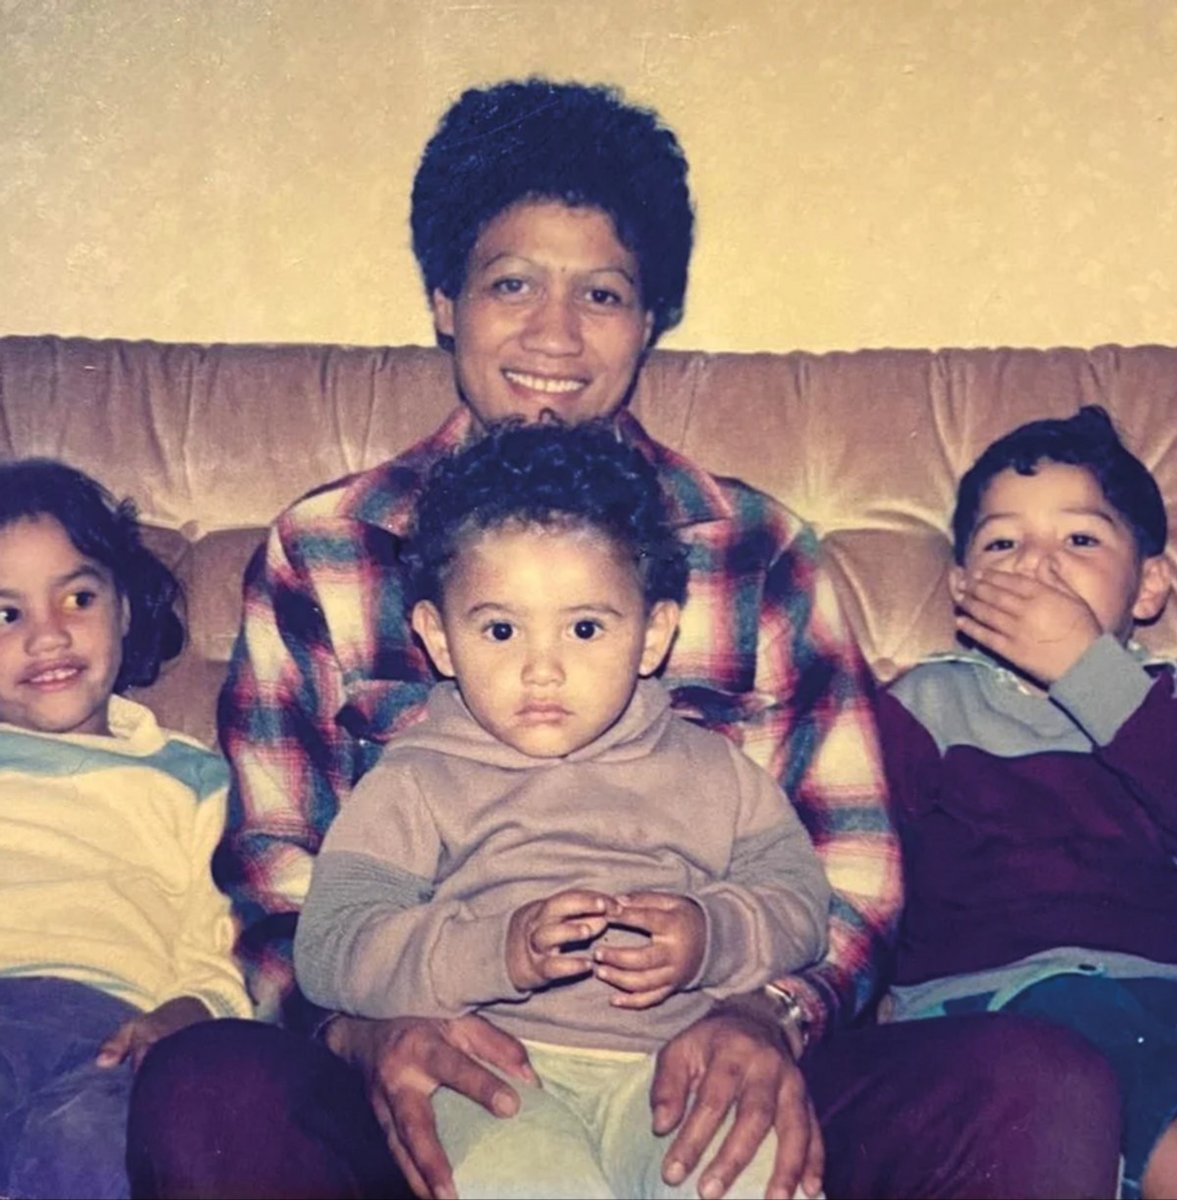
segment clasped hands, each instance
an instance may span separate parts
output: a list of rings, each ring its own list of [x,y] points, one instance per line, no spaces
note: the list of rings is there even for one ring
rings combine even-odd
[[[656,891],[640,891],[616,896],[590,889],[568,889],[520,906],[511,916],[506,941],[506,964],[512,984],[521,991],[537,990],[552,983],[592,974],[618,991],[610,1003],[619,1008],[644,1009],[658,1004],[696,979],[702,962],[706,938],[706,920],[699,904],[686,896]],[[618,947],[601,940],[610,927],[624,927],[642,932],[650,938],[646,945]]]

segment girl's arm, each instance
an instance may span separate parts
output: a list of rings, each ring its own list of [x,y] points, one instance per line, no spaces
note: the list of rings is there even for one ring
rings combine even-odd
[[[226,805],[225,765],[218,757],[195,750],[204,758],[198,783],[185,811],[176,814],[181,837],[174,851],[190,870],[187,892],[179,902],[184,906],[177,936],[171,948],[172,968],[168,984],[153,998],[157,1007],[180,997],[197,998],[213,1017],[251,1017],[254,1009],[247,995],[240,967],[233,957],[235,930],[228,898],[215,886],[211,871],[212,857],[224,828]]]

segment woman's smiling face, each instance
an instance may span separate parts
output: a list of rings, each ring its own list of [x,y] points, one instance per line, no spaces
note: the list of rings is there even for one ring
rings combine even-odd
[[[627,398],[652,332],[652,315],[643,306],[641,281],[636,256],[619,242],[611,218],[601,210],[544,200],[520,202],[506,209],[486,225],[471,252],[462,289],[454,299],[436,290],[431,301],[437,331],[452,338],[456,381],[463,400],[483,425],[512,416],[534,421],[549,408],[570,424],[613,414]]]

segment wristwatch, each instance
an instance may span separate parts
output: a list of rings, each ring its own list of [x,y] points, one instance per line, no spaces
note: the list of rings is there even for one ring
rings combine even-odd
[[[764,984],[763,991],[774,1003],[777,1013],[777,1024],[787,1039],[795,1059],[800,1059],[808,1044],[811,1023],[802,1004],[795,993],[791,990],[773,983]]]

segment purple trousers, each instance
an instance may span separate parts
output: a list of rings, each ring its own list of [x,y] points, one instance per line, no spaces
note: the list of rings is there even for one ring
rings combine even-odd
[[[129,1194],[124,1159],[124,1134],[133,1076],[129,1064],[99,1069],[94,1060],[103,1041],[139,1010],[126,1002],[80,982],[50,977],[0,978],[0,1195],[22,1200],[81,1198],[85,1200],[121,1200]]]
[[[1116,1193],[1121,1105],[1116,1080],[1100,1054],[1067,1030],[1002,1013],[869,1027],[838,1034],[810,1052],[803,1065],[826,1143],[825,1192],[830,1199],[863,1198],[1110,1197]],[[191,1027],[157,1045],[137,1076],[127,1136],[132,1196],[180,1198],[394,1197],[410,1195],[365,1099],[359,1075],[322,1046],[258,1022],[219,1021]]]

